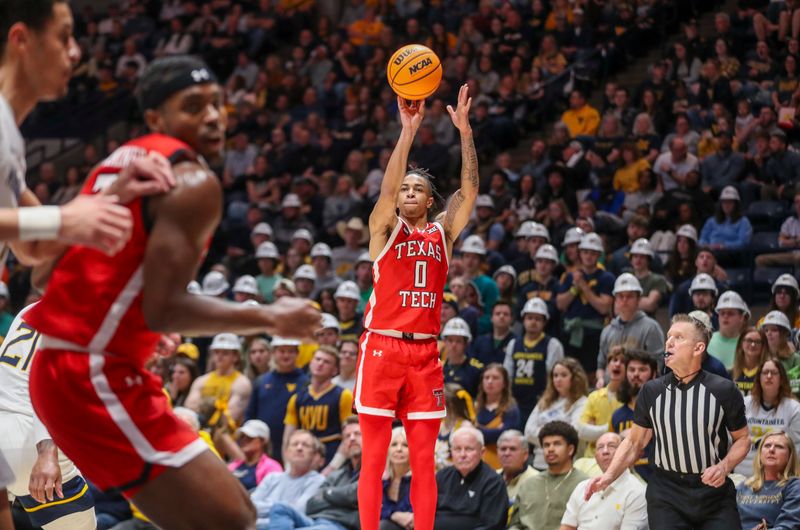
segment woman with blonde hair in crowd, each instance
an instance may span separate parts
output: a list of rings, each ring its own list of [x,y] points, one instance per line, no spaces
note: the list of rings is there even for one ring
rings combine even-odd
[[[800,464],[795,443],[785,432],[779,431],[764,436],[758,446],[752,469],[753,475],[737,487],[737,505],[743,529],[793,529],[800,528]]]
[[[435,447],[435,461],[437,471],[452,464],[449,442],[450,433],[465,425],[474,426],[475,414],[471,396],[459,384],[447,383],[444,389],[444,396],[446,408],[446,415],[441,422],[439,433]]]
[[[391,440],[387,456],[387,463],[383,481],[383,498],[381,514],[380,530],[403,530],[409,528],[413,525],[413,516],[410,498],[410,479],[411,473],[407,437],[403,427],[395,427],[392,431]]]
[[[757,373],[755,382],[750,394],[744,398],[745,413],[752,445],[748,454],[735,469],[735,473],[748,476],[752,468],[753,462],[757,452],[756,446],[763,436],[773,431],[785,431],[795,444],[800,443],[800,403],[793,398],[788,377],[785,369],[782,364],[774,359],[768,359],[762,364]]]
[[[748,395],[754,385],[757,373],[759,368],[769,356],[766,336],[764,332],[754,327],[748,327],[741,335],[737,344],[735,352],[732,373],[733,380],[744,396]]]
[[[247,350],[246,365],[244,375],[252,382],[259,376],[270,370],[271,354],[268,341],[262,337],[256,337],[251,341]]]
[[[520,425],[520,410],[511,394],[510,378],[507,371],[503,365],[498,363],[490,363],[483,371],[475,405],[477,428],[483,433],[485,442],[485,452],[482,459],[494,469],[498,469],[501,465],[497,451],[497,441],[503,431],[510,429],[518,429]]]
[[[539,401],[527,421],[524,431],[526,438],[535,446],[533,465],[537,470],[543,470],[547,468],[543,452],[538,437],[539,432],[544,425],[552,421],[559,420],[567,422],[577,429],[585,405],[587,401],[588,381],[587,375],[580,363],[575,358],[567,357],[555,363],[549,375],[547,386]],[[580,447],[579,452],[584,450]]]

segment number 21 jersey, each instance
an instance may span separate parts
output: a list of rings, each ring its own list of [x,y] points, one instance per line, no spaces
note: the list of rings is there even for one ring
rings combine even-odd
[[[384,330],[437,336],[440,332],[442,296],[447,277],[449,262],[444,229],[440,223],[429,223],[422,230],[412,227],[399,217],[386,245],[373,264],[373,291],[365,308],[364,328],[378,332]]]

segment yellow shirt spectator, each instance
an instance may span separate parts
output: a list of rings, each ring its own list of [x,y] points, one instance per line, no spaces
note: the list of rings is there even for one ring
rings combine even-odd
[[[630,193],[639,191],[639,185],[638,176],[641,171],[650,169],[651,165],[645,158],[639,158],[632,163],[619,168],[615,173],[613,183],[614,190],[621,190],[626,193]]]
[[[601,120],[599,112],[588,104],[585,104],[578,108],[572,108],[564,112],[561,119],[566,125],[572,137],[583,135],[592,136],[596,135]]]

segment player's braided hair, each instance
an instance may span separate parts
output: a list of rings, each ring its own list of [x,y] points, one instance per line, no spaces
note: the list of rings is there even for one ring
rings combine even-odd
[[[446,201],[438,191],[434,182],[435,178],[428,169],[414,166],[410,166],[406,174],[407,175],[413,174],[422,177],[428,184],[430,193],[434,200],[433,204],[429,210],[429,219],[432,219],[445,207]]]

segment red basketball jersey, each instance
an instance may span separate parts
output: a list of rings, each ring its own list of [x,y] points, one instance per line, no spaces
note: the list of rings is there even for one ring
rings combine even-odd
[[[378,332],[385,330],[433,335],[438,335],[441,327],[441,303],[449,265],[444,229],[440,223],[430,223],[422,230],[410,227],[405,221],[399,219],[385,247],[373,264],[373,291],[365,308],[364,328]]]
[[[26,313],[26,321],[43,334],[78,346],[93,352],[111,352],[143,362],[153,353],[160,335],[147,328],[142,309],[143,265],[150,227],[145,217],[146,199],[138,198],[126,205],[131,211],[134,222],[132,237],[120,252],[110,257],[95,249],[82,246],[71,246],[65,254],[52,274],[42,301]],[[174,163],[181,160],[192,160],[197,157],[186,144],[170,136],[151,134],[128,142],[116,150],[93,170],[83,187],[82,194],[95,194],[111,184],[123,168],[152,151],[161,153]]]

